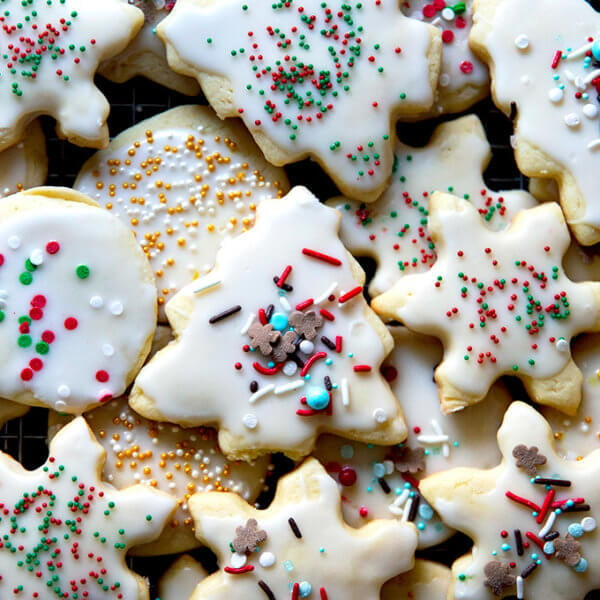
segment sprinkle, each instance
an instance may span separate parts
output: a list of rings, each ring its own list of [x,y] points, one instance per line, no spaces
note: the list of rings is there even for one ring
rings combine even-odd
[[[387,413],[384,409],[380,408],[376,408],[373,412],[373,419],[374,419],[376,423],[381,424],[385,423],[388,419],[389,418]]]
[[[256,317],[256,316],[253,312],[248,318],[247,322],[246,323],[242,329],[241,328],[240,333],[241,335],[245,335],[247,334],[250,327],[253,323]]]
[[[322,343],[329,349],[333,351],[334,349],[335,351],[336,347],[334,343],[328,338],[325,336],[320,337]]]
[[[289,266],[286,266],[281,275],[277,278],[277,282],[276,283],[277,287],[282,288],[285,283],[285,282],[292,270],[292,265],[287,265]]]
[[[241,305],[236,305],[216,315],[212,316],[209,320],[209,324],[214,324],[231,316],[241,311],[242,309]]]
[[[408,521],[408,516],[412,509],[413,497],[409,497],[404,508],[402,515],[401,521],[404,522]]]
[[[196,294],[200,294],[207,291],[211,290],[221,284],[221,280],[217,280],[210,282],[200,286],[196,288],[192,291]]]
[[[524,598],[523,594],[524,588],[524,582],[523,578],[520,574],[516,579],[517,596],[517,600],[523,600]]]
[[[335,316],[330,312],[325,309],[320,309],[319,313],[320,313],[321,316],[330,321],[335,321]]]
[[[254,415],[249,413],[249,414],[244,415],[244,416],[242,420],[243,423],[246,428],[252,430],[256,428],[258,424],[258,418]]]
[[[254,362],[253,367],[257,372],[263,375],[273,375],[283,368],[283,363],[280,363],[271,368],[263,367],[259,362]]]
[[[538,564],[536,561],[534,561],[531,563],[521,572],[520,577],[523,579],[525,579],[537,568]]]
[[[280,296],[279,301],[280,299],[280,303],[284,309],[285,310],[289,312],[292,308],[289,302],[285,296]]]
[[[544,546],[544,541],[542,540],[532,532],[528,530],[525,534],[525,536],[536,544],[543,552]]]
[[[506,491],[505,494],[508,498],[516,502],[524,505],[539,513],[541,508],[533,502],[519,496],[509,491]]]
[[[538,536],[545,539],[545,537],[551,530],[554,523],[556,519],[556,514],[553,510],[552,512],[550,512],[542,529],[539,531]]]
[[[346,378],[342,378],[341,383],[342,405],[346,407],[349,406],[350,402],[349,389],[348,381]]]
[[[333,282],[325,292],[315,298],[315,304],[320,304],[326,300],[333,294],[334,294],[337,288],[338,284],[337,282]]]
[[[266,596],[269,600],[276,600],[276,598],[269,586],[263,580],[259,580],[258,582],[258,586],[262,589]]]
[[[544,521],[554,499],[555,493],[555,489],[549,489],[546,495],[540,511],[536,518],[536,523],[540,524]]]
[[[363,289],[362,286],[357,286],[351,290],[346,293],[342,295],[338,298],[338,302],[339,304],[343,304],[350,300],[351,299],[361,294]]]
[[[278,386],[274,389],[274,394],[279,395],[298,389],[304,386],[305,380],[300,379],[295,381],[285,384]]]
[[[337,353],[341,353],[342,349],[343,340],[342,336],[336,336],[335,345],[335,349]]]
[[[427,444],[441,444],[449,441],[449,435],[421,435],[416,438],[420,443]]]
[[[314,258],[335,266],[342,266],[342,261],[336,258],[308,248],[303,248],[302,253],[307,256]]]
[[[382,477],[381,477],[377,479],[377,480],[380,486],[385,494],[389,494],[391,491],[391,489],[389,485],[386,480]]]
[[[532,482],[536,484],[550,485],[564,487],[568,487],[572,486],[571,481],[559,479],[546,478],[536,477]]]
[[[320,593],[320,600],[328,600],[328,596],[326,591],[324,587],[321,587],[319,591]]]
[[[359,373],[367,373],[372,371],[372,367],[368,365],[364,364],[360,364],[362,365],[354,365],[353,367],[353,371]]]
[[[520,530],[516,529],[515,531],[514,529],[514,534],[516,545],[517,551],[517,555],[522,556],[524,553],[522,535]]]
[[[253,404],[254,403],[261,398],[267,395],[276,388],[274,384],[270,384],[258,390],[249,397],[249,403]]]
[[[226,573],[234,575],[243,574],[254,571],[254,566],[252,565],[245,565],[245,566],[238,568],[227,566],[224,567],[224,570]]]
[[[300,584],[297,582],[295,582],[292,589],[291,600],[298,600],[300,592]]]
[[[327,354],[324,352],[318,352],[309,357],[304,366],[300,372],[300,376],[303,377],[306,375],[314,363],[318,360],[326,358]]]
[[[295,520],[291,517],[288,519],[288,523],[292,531],[297,539],[301,539],[302,535],[300,530]]]

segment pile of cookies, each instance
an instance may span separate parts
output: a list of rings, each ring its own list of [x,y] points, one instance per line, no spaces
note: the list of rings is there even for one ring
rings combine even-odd
[[[33,471],[0,451],[0,600],[218,600],[308,600],[581,599],[600,586],[600,484],[600,258],[600,210],[594,208],[600,144],[600,14],[584,0],[347,0],[289,0],[271,3],[243,0],[1,0],[0,137],[0,424],[23,417],[33,406],[48,432],[49,456]],[[489,190],[484,177],[492,152],[475,105],[489,96],[512,122],[514,158],[530,189]],[[109,136],[110,105],[95,74],[136,91],[139,75],[173,91],[176,106]],[[47,186],[46,132],[53,117],[58,137],[81,148],[79,171],[71,187]],[[405,125],[434,132],[421,148],[402,143],[397,135]],[[142,575],[132,557],[157,557],[151,579]],[[334,193],[317,198],[313,160]],[[51,155],[58,179],[73,169],[71,162]],[[197,562],[200,547],[213,551],[217,567]],[[368,280],[358,259],[367,257],[376,265]],[[473,541],[466,554],[457,553],[459,534]]]

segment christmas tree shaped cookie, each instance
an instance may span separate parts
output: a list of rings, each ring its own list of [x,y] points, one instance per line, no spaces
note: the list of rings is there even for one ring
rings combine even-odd
[[[473,114],[438,126],[428,144],[420,149],[398,143],[395,150],[396,164],[391,185],[375,203],[369,205],[344,198],[334,198],[327,203],[342,212],[341,239],[354,255],[368,255],[377,261],[377,271],[369,286],[369,293],[374,297],[390,289],[394,283],[404,275],[428,270],[436,259],[435,247],[427,229],[430,196],[435,191],[450,192],[470,201],[479,211],[485,224],[496,231],[506,227],[517,211],[534,206],[536,202],[527,192],[514,190],[501,192],[488,190],[482,176],[491,158],[490,147],[479,119]]]
[[[600,16],[588,3],[577,0],[533,0],[525,4],[519,0],[474,0],[475,22],[471,35],[471,47],[490,65],[494,101],[507,115],[516,109],[516,120],[513,141],[518,167],[528,176],[556,179],[559,185],[561,204],[568,222],[580,244],[589,245],[600,242],[600,206],[597,201],[597,182],[596,173],[600,160],[599,102],[600,75]]]
[[[177,71],[197,78],[209,102],[220,117],[241,117],[270,162],[280,166],[310,156],[321,164],[345,194],[372,202],[383,190],[392,171],[393,124],[399,117],[429,110],[432,105],[439,72],[441,39],[438,29],[403,16],[394,0],[374,0],[345,2],[313,0],[278,3],[247,3],[237,0],[213,1],[179,0],[171,13],[158,27],[158,33],[167,46],[169,64]]]
[[[144,13],[144,24],[140,32],[127,47],[124,51],[101,64],[99,72],[112,81],[119,83],[125,82],[138,75],[142,75],[164,86],[186,95],[196,95],[200,92],[198,84],[194,79],[180,75],[171,70],[167,63],[165,47],[156,34],[156,26],[171,12],[177,0],[127,0]]]
[[[220,569],[201,583],[192,596],[193,600],[228,598],[290,598],[294,600],[307,597],[375,600],[380,599],[380,589],[384,582],[412,567],[416,538],[414,526],[394,521],[374,521],[359,529],[353,529],[343,523],[339,509],[340,498],[336,483],[330,478],[316,460],[310,459],[279,482],[275,499],[268,509],[258,512],[233,494],[195,494],[191,500],[191,509],[195,519],[197,536],[216,553]]]
[[[130,399],[131,406],[143,416],[188,425],[216,425],[219,429],[219,443],[225,454],[241,460],[279,449],[296,458],[309,453],[319,432],[328,431],[367,442],[397,443],[407,436],[399,405],[378,369],[392,347],[392,338],[362,297],[364,274],[337,238],[339,213],[320,204],[308,190],[297,186],[283,199],[264,200],[258,207],[256,226],[222,246],[213,272],[187,286],[167,304],[167,313],[177,340],[156,355],[137,377]]]
[[[564,274],[561,263],[570,239],[561,211],[556,204],[550,203],[519,212],[508,229],[498,232],[489,231],[476,210],[468,201],[437,192],[430,202],[429,230],[438,252],[437,262],[425,273],[404,276],[391,290],[373,300],[374,309],[387,318],[398,319],[414,330],[441,338],[444,345],[444,359],[435,372],[443,412],[453,412],[480,401],[499,375],[511,374],[521,378],[532,398],[537,402],[574,414],[580,401],[582,375],[570,356],[570,339],[579,332],[599,330],[600,324],[600,284],[588,282],[574,283]]]
[[[589,591],[600,586],[600,556],[597,551],[597,523],[600,498],[597,482],[600,472],[600,452],[596,451],[579,461],[566,461],[556,454],[552,441],[552,431],[542,416],[531,407],[521,402],[516,402],[509,407],[498,435],[498,443],[503,459],[500,465],[490,470],[460,468],[430,476],[421,483],[421,490],[448,523],[474,539],[473,552],[457,560],[452,567],[453,579],[449,597],[479,600],[508,597],[527,598],[560,598],[564,600],[580,600]]]
[[[183,286],[213,268],[217,248],[223,240],[246,231],[254,222],[256,207],[263,198],[278,197],[289,189],[284,170],[269,165],[243,127],[236,121],[221,122],[209,107],[181,106],[135,125],[115,138],[105,150],[99,152],[89,159],[80,172],[74,187],[94,199],[131,228],[153,267],[157,283],[160,321],[165,321],[164,304]]]
[[[37,188],[0,201],[0,393],[0,397],[35,406],[46,406],[71,414],[78,414],[123,393],[141,366],[149,351],[156,326],[156,292],[149,264],[128,229],[115,218],[95,205],[84,195],[64,188]]]
[[[419,481],[428,475],[459,466],[488,468],[496,464],[500,458],[494,438],[511,398],[504,385],[498,384],[493,387],[485,400],[468,410],[448,415],[441,414],[437,388],[432,376],[435,368],[442,358],[442,347],[435,339],[410,332],[403,327],[390,327],[395,344],[393,352],[385,360],[382,371],[403,408],[408,428],[408,438],[404,443],[389,447],[358,443],[329,435],[320,436],[313,454],[339,483],[343,499],[342,508],[345,520],[354,527],[360,527],[371,519],[392,518],[414,522],[419,532],[419,548],[426,548],[440,543],[449,538],[454,531],[445,525],[419,492]]]
[[[0,597],[5,598],[41,599],[46,598],[85,598],[89,600],[119,599],[148,600],[147,582],[128,569],[125,563],[125,555],[130,547],[157,538],[174,509],[175,501],[167,495],[138,485],[119,491],[101,482],[100,475],[105,453],[96,441],[81,416],[65,427],[51,443],[49,457],[43,466],[34,471],[27,471],[10,457],[0,453],[0,531],[2,542],[0,549]]]
[[[2,5],[2,26],[0,30],[0,103],[3,107],[0,116],[0,150],[18,142],[23,136],[26,125],[39,114],[52,115],[57,121],[58,135],[83,146],[102,147],[108,143],[108,129],[105,122],[110,109],[107,100],[94,85],[93,78],[99,62],[121,51],[139,30],[143,22],[143,13],[136,8],[118,0],[91,2],[87,0],[3,0]]]

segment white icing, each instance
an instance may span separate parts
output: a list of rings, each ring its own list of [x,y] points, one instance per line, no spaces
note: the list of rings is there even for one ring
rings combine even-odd
[[[591,50],[590,38],[597,39],[600,23],[600,16],[588,3],[577,0],[534,0],[528,3],[525,11],[521,0],[487,0],[481,4],[494,5],[484,10],[491,18],[481,16],[481,31],[476,28],[477,40],[480,35],[494,65],[494,89],[496,102],[508,112],[511,102],[516,102],[518,115],[515,133],[518,144],[525,142],[541,151],[560,168],[566,169],[566,184],[561,191],[561,203],[571,206],[571,211],[581,204],[581,214],[570,222],[600,227],[600,206],[596,200],[598,155],[595,151],[600,134],[597,122],[584,116],[584,109],[590,102],[597,108],[597,92],[592,83],[594,63],[586,59],[585,50]],[[511,43],[515,35],[526,34],[531,41],[525,54]],[[527,155],[524,151],[519,158],[524,170],[530,168]],[[561,58],[552,69],[557,52]],[[523,85],[523,78],[527,78],[527,85]]]
[[[498,442],[504,461],[493,470],[457,469],[436,475],[424,481],[421,488],[447,522],[474,539],[473,552],[455,562],[452,569],[454,577],[449,596],[469,600],[480,600],[497,597],[485,584],[484,569],[488,563],[496,561],[506,564],[514,562],[515,566],[508,571],[516,579],[534,559],[540,563],[529,577],[523,577],[524,597],[533,598],[555,597],[567,600],[580,600],[586,593],[600,584],[600,558],[596,550],[596,535],[584,530],[584,519],[597,515],[600,498],[597,482],[600,471],[600,452],[595,452],[580,461],[565,461],[553,451],[551,430],[540,414],[524,403],[516,402],[510,406],[498,434]],[[549,546],[544,547],[546,551],[557,550],[568,532],[572,532],[580,547],[580,554],[587,563],[587,570],[581,574],[576,569],[585,566],[570,567],[557,556],[545,557],[541,549],[525,535],[530,532],[538,536],[548,518],[543,518],[538,524],[535,511],[505,496],[509,491],[542,507],[549,488],[555,489],[554,503],[581,497],[590,507],[590,511],[554,513],[552,530],[559,532],[559,537]],[[531,475],[517,465],[512,451],[521,444],[529,448],[534,446],[548,461],[537,467],[537,476],[567,480],[571,486],[564,487],[533,484]],[[514,532],[520,530],[525,545],[523,555],[519,557]],[[501,596],[515,594],[517,580],[502,590]]]
[[[2,203],[0,226],[0,253],[3,259],[0,268],[0,287],[7,291],[0,326],[0,396],[29,403],[51,406],[65,398],[64,389],[69,388],[68,402],[62,410],[77,414],[111,396],[121,395],[130,381],[143,349],[155,328],[155,290],[143,255],[134,245],[126,228],[106,212],[85,204],[26,195],[19,195]],[[119,317],[104,309],[95,309],[90,306],[90,298],[99,293],[117,299],[123,308]],[[36,251],[43,253],[43,262],[37,267],[27,265],[28,258]],[[90,270],[85,278],[78,277],[78,270],[86,267]],[[18,322],[22,317],[31,320],[30,324]]]
[[[116,138],[107,149],[98,153],[83,167],[74,187],[93,198],[131,228],[151,263],[156,276],[161,320],[165,320],[163,304],[183,286],[212,268],[217,249],[223,240],[241,233],[253,225],[256,205],[265,198],[281,194],[280,183],[270,178],[279,172],[285,189],[285,174],[267,166],[264,160],[246,150],[247,136],[238,135],[244,143],[243,149],[237,148],[236,130],[224,126],[206,110],[185,107],[159,115]],[[163,122],[171,123],[181,117],[186,120],[185,127],[166,126]]]
[[[3,3],[4,19],[0,41],[3,57],[0,63],[0,130],[18,128],[38,114],[49,114],[57,119],[61,134],[95,146],[102,145],[109,134],[105,123],[109,108],[107,101],[92,81],[99,61],[121,50],[138,28],[141,12],[118,0],[105,0],[101,2],[90,2],[86,0],[63,0],[57,1],[35,0],[24,2],[9,0]],[[39,56],[39,64],[33,61],[21,61],[14,57],[18,49],[18,54],[26,53]],[[47,42],[48,36],[56,41],[52,44]],[[7,27],[14,27],[10,34],[6,32]],[[13,67],[17,73],[11,73]]]
[[[513,226],[500,232],[492,232],[484,226],[476,210],[467,201],[441,194],[434,197],[429,222],[441,251],[436,262],[428,272],[403,277],[392,290],[374,300],[374,308],[401,320],[415,330],[444,338],[445,358],[436,371],[436,381],[441,385],[440,394],[443,403],[461,393],[475,403],[484,396],[492,383],[503,373],[542,379],[558,375],[570,361],[570,353],[558,351],[554,342],[563,338],[568,342],[576,334],[593,327],[599,313],[591,284],[574,283],[565,276],[560,265],[569,242],[569,234],[557,205],[549,203],[521,212]],[[532,301],[539,309],[528,308]],[[544,396],[535,400],[544,403]]]
[[[179,3],[157,29],[167,42],[167,48],[194,70],[227,77],[231,84],[234,107],[252,133],[268,139],[271,153],[288,162],[310,155],[323,164],[336,182],[343,188],[359,195],[379,189],[390,175],[392,164],[390,117],[430,108],[434,100],[428,55],[432,50],[432,41],[437,32],[432,28],[402,15],[394,1],[334,3],[330,6],[314,0],[297,4],[245,3],[237,0],[206,4]],[[289,81],[280,79],[277,61],[281,61],[284,73],[289,69]],[[299,99],[286,100],[290,85]],[[331,87],[319,77],[330,79]],[[273,153],[272,142],[280,150]],[[266,108],[267,103],[273,103],[274,109]],[[299,77],[294,81],[294,68]]]
[[[329,204],[342,212],[341,238],[354,255],[366,254],[377,259],[377,270],[368,290],[373,297],[387,291],[403,274],[427,271],[437,258],[426,226],[430,194],[434,191],[448,191],[468,199],[481,211],[488,226],[496,231],[506,227],[517,211],[534,206],[536,202],[526,191],[511,191],[494,192],[487,188],[482,175],[491,157],[490,148],[479,120],[472,115],[439,125],[427,146],[418,149],[398,143],[395,150],[397,164],[391,185],[375,203],[367,205],[341,198],[332,199]]]
[[[468,44],[468,39],[471,28],[472,12],[472,0],[466,0],[464,11],[458,14],[451,8],[459,3],[447,2],[445,7],[439,9],[429,0],[410,0],[401,2],[400,6],[403,13],[412,18],[434,25],[441,31],[443,44],[441,71],[440,79],[443,80],[443,93],[440,98],[439,92],[433,110],[436,114],[445,112],[447,103],[451,106],[457,101],[456,95],[465,95],[464,101],[460,105],[460,110],[466,109],[469,105],[483,97],[482,90],[486,90],[489,85],[488,69],[471,51]],[[432,13],[430,17],[428,10]]]
[[[191,556],[185,555],[176,560],[163,575],[160,580],[158,589],[160,600],[186,600],[190,598],[197,584],[207,576],[206,570],[194,559]]]
[[[295,584],[305,591],[312,589],[311,598],[319,598],[322,587],[329,598],[378,598],[381,585],[393,576],[411,568],[416,544],[416,534],[413,525],[396,522],[374,521],[359,531],[342,524],[339,513],[340,496],[336,484],[315,461],[310,460],[279,482],[274,503],[265,511],[256,511],[242,506],[233,495],[218,497],[213,494],[195,495],[191,500],[192,510],[203,539],[215,551],[221,569],[229,565],[231,554],[230,545],[236,537],[236,528],[245,526],[250,518],[257,519],[257,530],[266,532],[266,538],[259,546],[259,551],[248,553],[248,565],[254,568],[251,572],[239,575],[228,574],[222,570],[212,575],[200,584],[195,593],[200,597],[220,588],[223,597],[240,598],[258,598],[265,594],[258,585],[258,581],[264,581],[276,598],[289,598]],[[275,565],[263,568],[260,558],[266,551],[278,558]],[[297,538],[290,527],[289,518],[294,520],[302,538]]]
[[[78,418],[63,429],[51,443],[49,460],[36,471],[27,471],[6,454],[0,454],[0,503],[4,509],[0,523],[0,533],[3,539],[0,564],[0,595],[4,598],[14,597],[13,589],[22,584],[21,598],[48,598],[48,594],[75,594],[94,600],[117,597],[118,592],[125,598],[138,598],[145,586],[142,580],[125,566],[125,555],[130,547],[156,538],[173,510],[176,502],[168,496],[144,487],[135,486],[121,492],[100,481],[98,474],[103,458],[103,451],[96,443],[82,418]],[[13,531],[13,517],[19,530]],[[23,502],[27,494],[32,501]],[[41,539],[49,540],[40,544]],[[110,588],[118,583],[118,588]]]
[[[365,441],[373,439],[396,441],[402,440],[404,428],[398,404],[377,369],[391,345],[391,339],[359,293],[364,279],[337,237],[338,214],[323,205],[304,188],[296,188],[282,200],[265,200],[259,205],[257,223],[250,231],[224,245],[219,252],[214,272],[184,288],[167,306],[167,314],[176,330],[177,342],[158,354],[139,374],[130,401],[135,410],[162,414],[167,420],[186,425],[219,423],[221,446],[226,454],[233,454],[231,435],[236,436],[236,451],[249,450],[253,452],[279,449],[296,455],[308,451],[318,431],[349,432]],[[252,336],[240,334],[250,315],[276,305],[280,295],[288,298],[293,313],[282,312],[275,307],[272,322],[294,318],[297,306],[329,288],[333,279],[339,284],[332,299],[303,309],[303,314],[324,310],[325,314],[314,338],[315,352],[311,357],[300,355],[304,365],[312,364],[308,371],[289,376],[282,372],[263,375],[257,369],[274,363],[258,349],[250,351]],[[307,417],[296,413],[310,409],[300,401],[318,388],[325,390],[325,376],[331,378],[330,415],[325,411]],[[300,379],[307,385],[278,396],[274,389]],[[304,249],[320,252],[341,261],[338,266],[302,253]],[[273,283],[288,266],[292,268],[285,282],[294,289],[289,292]],[[235,313],[213,324],[208,320],[237,305],[242,308]],[[345,407],[340,388],[346,380],[350,403]],[[341,336],[340,353],[321,340],[324,335],[331,345]],[[195,294],[216,278],[221,284]],[[345,294],[353,290],[357,294],[340,304]],[[227,402],[222,401],[226,380]],[[282,357],[280,367],[289,360]]]

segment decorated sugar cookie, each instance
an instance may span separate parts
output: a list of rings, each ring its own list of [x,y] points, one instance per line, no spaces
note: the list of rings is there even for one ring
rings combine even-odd
[[[470,201],[479,211],[486,225],[495,230],[505,228],[518,211],[536,205],[533,197],[526,192],[518,190],[495,192],[488,189],[482,176],[491,158],[490,147],[479,119],[474,114],[438,125],[428,145],[422,148],[413,148],[398,142],[395,153],[396,165],[391,185],[375,203],[369,205],[344,198],[334,198],[327,203],[342,212],[341,238],[353,255],[369,255],[377,261],[377,271],[368,289],[373,298],[389,289],[404,274],[427,271],[436,260],[434,244],[427,230],[430,197],[433,191],[450,192]]]
[[[0,397],[31,405],[51,407],[61,412],[76,414],[123,393],[141,366],[149,350],[156,325],[156,294],[150,267],[131,234],[116,218],[92,204],[86,196],[63,188],[38,188],[0,201],[0,363]]]
[[[263,489],[270,461],[268,456],[262,457],[252,463],[227,461],[217,445],[217,431],[207,428],[184,429],[174,424],[150,421],[138,415],[128,407],[126,395],[85,414],[86,421],[107,453],[107,460],[104,466],[103,479],[120,489],[139,483],[167,492],[177,498],[178,509],[161,536],[150,544],[136,548],[133,552],[137,555],[161,555],[187,551],[200,545],[193,532],[193,521],[188,510],[188,500],[193,493],[208,491],[231,491],[238,494],[246,501],[253,502]]]
[[[279,166],[309,157],[319,162],[345,194],[371,202],[382,192],[392,171],[393,123],[397,118],[429,110],[432,105],[439,72],[441,39],[438,29],[403,16],[396,2],[388,0],[353,1],[348,2],[311,0],[280,3],[247,3],[237,0],[212,1],[196,0],[179,0],[170,15],[156,29],[167,46],[169,63],[177,71],[197,78],[209,102],[220,117],[241,117],[270,162]]]
[[[166,312],[177,340],[155,356],[138,375],[129,401],[133,408],[145,417],[174,422],[186,426],[207,424],[219,427],[219,443],[225,454],[233,458],[246,459],[278,449],[297,459],[309,453],[319,432],[328,431],[367,442],[397,443],[407,436],[400,408],[378,368],[392,346],[392,338],[362,297],[364,274],[337,238],[339,213],[322,205],[306,188],[296,187],[283,199],[264,200],[258,207],[256,224],[250,231],[228,242],[218,253],[215,270],[185,287],[167,305]]]
[[[34,187],[44,185],[47,174],[48,162],[46,154],[45,139],[39,121],[35,120],[27,127],[23,140],[0,153],[0,197],[6,196]]]
[[[468,39],[472,23],[472,0],[463,2],[420,0],[403,0],[400,5],[404,14],[412,18],[434,25],[440,30],[443,45],[441,69],[435,103],[428,116],[436,116],[442,113],[458,112],[466,109],[487,96],[489,92],[489,80],[488,69],[471,51],[468,44]]]
[[[390,580],[382,587],[381,600],[446,600],[452,577],[450,569],[440,564],[428,560],[416,559],[413,569]]]
[[[474,0],[475,24],[471,36],[471,46],[490,66],[493,83],[492,87],[495,103],[508,115],[515,107],[517,116],[513,141],[518,166],[526,175],[554,179],[558,182],[561,203],[566,219],[580,243],[590,245],[600,241],[600,208],[596,200],[600,142],[598,91],[600,84],[600,40],[598,36],[600,16],[588,3],[577,0],[532,0],[524,11],[521,0]]]
[[[576,416],[568,416],[549,408],[542,407],[541,411],[553,429],[556,448],[558,453],[568,459],[579,459],[596,449],[600,448],[600,334],[590,334],[579,338],[573,345],[573,357],[575,362],[582,371],[583,378],[582,398]]]
[[[421,483],[421,490],[448,523],[474,539],[473,552],[457,560],[452,567],[453,581],[448,597],[479,600],[487,598],[560,598],[564,600],[581,600],[587,592],[600,586],[600,556],[597,551],[597,523],[600,498],[597,482],[600,471],[600,452],[595,452],[578,461],[565,461],[554,451],[551,428],[539,413],[523,402],[516,402],[509,407],[497,437],[503,459],[500,465],[490,470],[460,468],[430,476]]]
[[[580,400],[582,376],[570,355],[570,339],[578,333],[598,330],[600,326],[600,288],[598,283],[586,282],[574,283],[563,272],[561,261],[571,239],[557,204],[549,203],[518,213],[509,228],[495,233],[486,228],[477,211],[469,202],[447,194],[435,193],[430,203],[429,231],[438,250],[438,260],[428,272],[404,276],[391,290],[373,300],[374,310],[387,318],[400,320],[416,331],[441,338],[444,344],[444,359],[435,372],[443,412],[453,412],[480,401],[499,375],[510,374],[520,378],[534,401],[574,415]]]
[[[175,501],[167,495],[138,485],[121,491],[102,483],[99,477],[105,453],[94,439],[83,418],[77,418],[60,432],[50,445],[50,456],[43,466],[34,471],[28,471],[6,454],[0,454],[0,505],[2,512],[0,527],[2,542],[0,549],[0,596],[7,599],[82,598],[89,600],[119,599],[148,600],[147,582],[126,567],[125,556],[130,547],[157,538],[174,509]]]
[[[162,576],[159,582],[158,592],[159,596],[158,600],[189,600],[198,583],[208,576],[208,574],[201,564],[189,555],[183,555],[174,562]]]
[[[494,439],[505,410],[511,399],[506,389],[499,384],[493,387],[485,401],[465,411],[444,416],[440,410],[437,388],[433,379],[434,368],[442,360],[442,347],[435,339],[413,333],[401,327],[389,328],[395,340],[394,350],[384,363],[381,371],[391,383],[393,391],[403,407],[408,428],[408,438],[405,443],[390,447],[362,444],[327,435],[320,437],[313,453],[339,483],[342,496],[342,508],[345,520],[354,527],[359,527],[371,519],[392,518],[414,522],[419,532],[419,549],[442,543],[454,531],[445,525],[419,492],[419,481],[427,475],[459,466],[488,468],[496,464],[500,457]]]
[[[165,320],[164,305],[181,287],[212,268],[217,250],[223,239],[239,234],[251,227],[254,221],[256,207],[263,198],[280,196],[289,189],[284,170],[269,165],[243,128],[235,122],[221,122],[208,107],[186,106],[177,108],[145,121],[128,130],[113,140],[107,149],[96,154],[85,164],[76,181],[75,188],[91,197],[118,217],[131,228],[151,263],[156,276],[160,319]]]
[[[112,81],[122,83],[129,80],[137,75],[142,75],[160,84],[186,95],[196,95],[200,92],[198,84],[194,79],[180,75],[171,70],[167,63],[165,47],[156,34],[156,26],[170,13],[177,0],[122,0],[128,2],[144,12],[144,24],[140,32],[123,52],[101,64],[99,72]]]
[[[255,510],[234,494],[195,494],[190,501],[198,538],[216,552],[219,570],[201,582],[192,596],[192,600],[226,598],[290,598],[294,600],[307,597],[326,599],[343,598],[349,600],[375,600],[380,598],[380,588],[386,580],[411,568],[416,544],[416,534],[413,525],[394,521],[373,521],[359,530],[351,528],[343,523],[339,509],[340,497],[336,485],[315,459],[309,459],[279,482],[274,502],[264,511]]]
[[[58,135],[81,146],[102,147],[108,143],[108,129],[105,123],[110,109],[107,100],[93,84],[93,78],[99,62],[121,51],[135,35],[143,24],[143,12],[119,0],[104,0],[100,3],[86,0],[2,0],[2,27],[0,31],[1,58],[0,63],[0,151],[16,143],[22,138],[27,124],[40,114],[48,114],[56,119]]]

